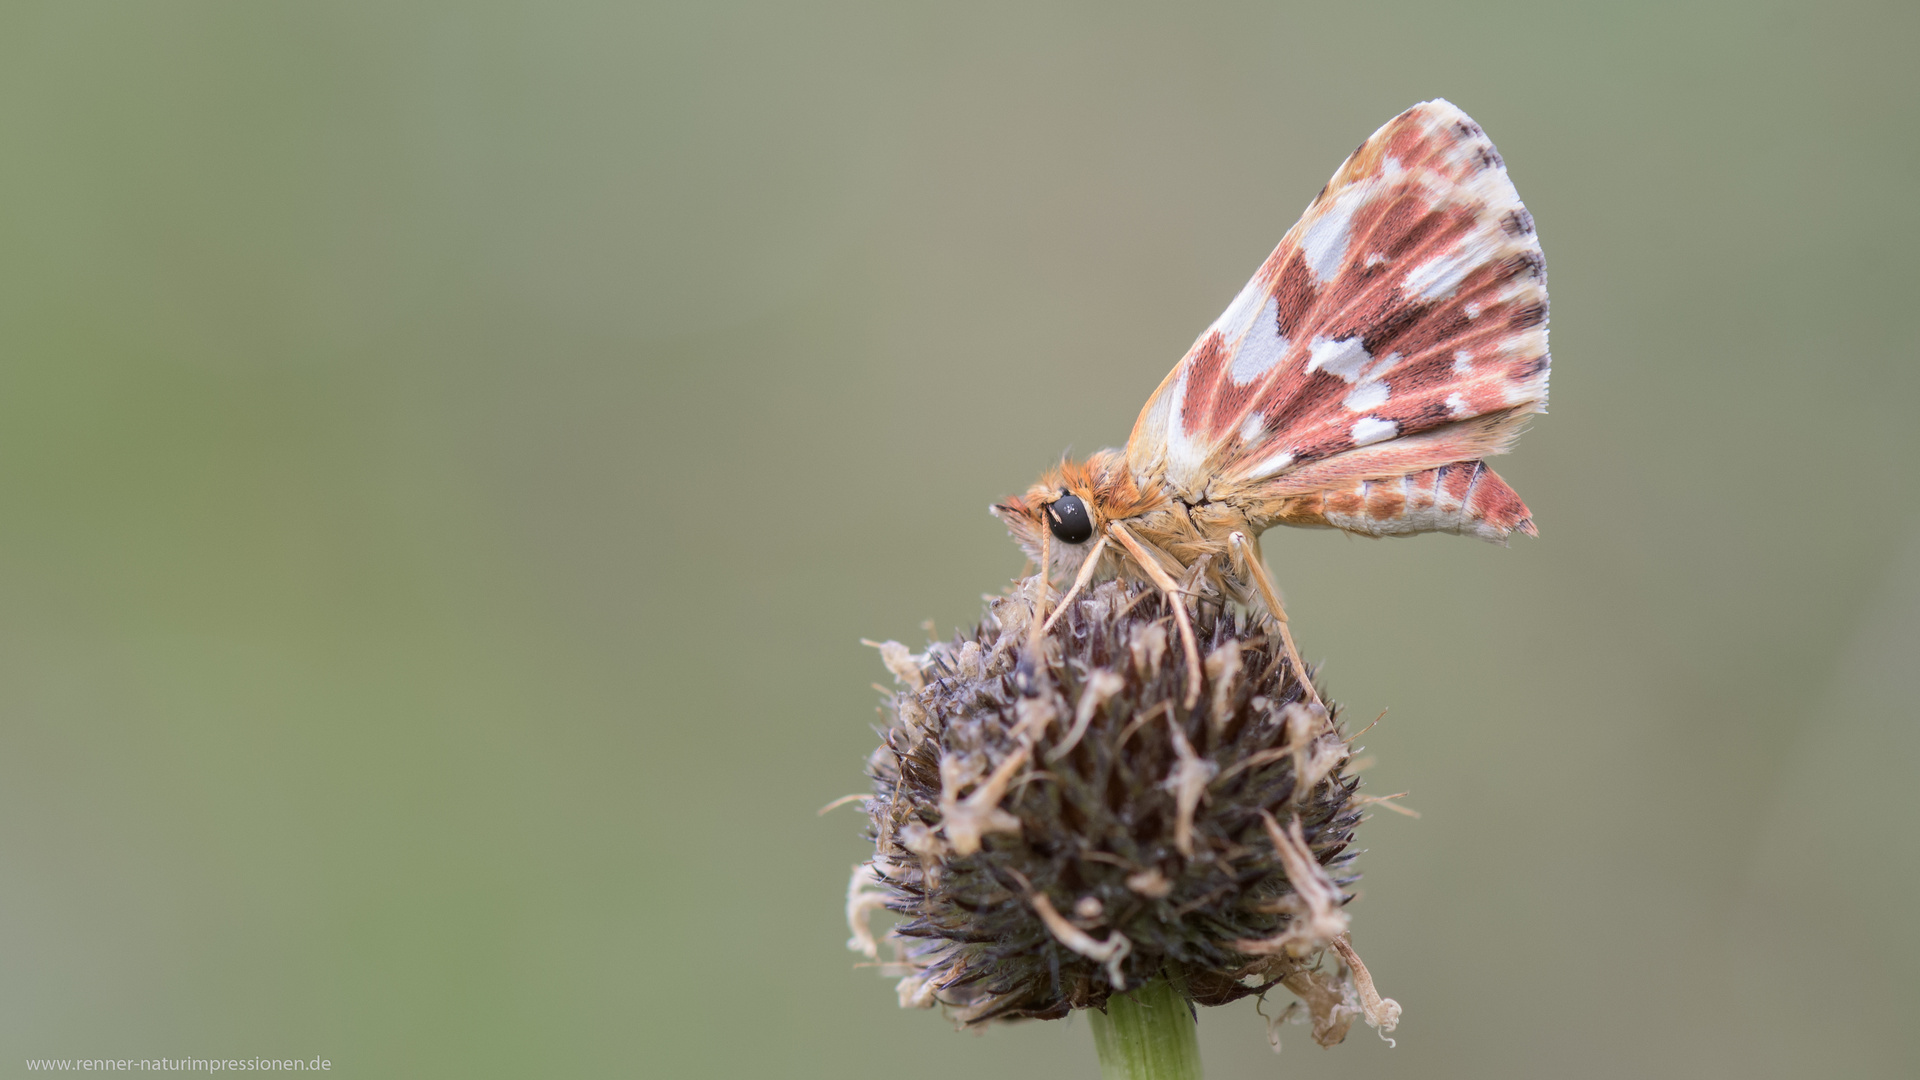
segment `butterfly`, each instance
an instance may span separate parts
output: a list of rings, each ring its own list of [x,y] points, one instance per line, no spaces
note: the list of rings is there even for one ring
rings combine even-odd
[[[1074,584],[1037,635],[1049,630],[1072,598],[1096,576],[1144,577],[1173,600],[1187,664],[1189,708],[1202,684],[1197,646],[1181,597],[1203,586],[1274,616],[1294,670],[1303,671],[1257,541],[1269,526],[1329,527],[1372,537],[1448,531],[1502,543],[1513,533],[1537,535],[1530,510],[1484,459],[1507,451],[1532,413],[1545,411],[1549,371],[1546,272],[1538,235],[1497,151],[1480,126],[1450,102],[1438,99],[1416,105],[1387,122],[1353,152],[1218,319],[1204,331],[1143,406],[1125,447],[1062,462],[1026,492],[992,508],[1043,574],[1074,574]]]

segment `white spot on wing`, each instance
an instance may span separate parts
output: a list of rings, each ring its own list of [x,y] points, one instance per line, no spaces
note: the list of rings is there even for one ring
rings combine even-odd
[[[1243,444],[1252,445],[1265,433],[1265,417],[1260,411],[1256,410],[1249,414],[1239,430],[1240,438]]]
[[[1458,418],[1465,416],[1469,409],[1462,393],[1456,392],[1448,395],[1445,401],[1451,416]]]
[[[1454,353],[1452,368],[1454,372],[1461,374],[1470,374],[1473,369],[1471,352],[1464,350],[1459,350]]]
[[[1344,260],[1350,243],[1351,218],[1361,204],[1370,185],[1357,184],[1344,191],[1301,237],[1300,245],[1306,265],[1316,281],[1324,282],[1332,276]]]
[[[1290,452],[1280,452],[1255,465],[1248,474],[1249,479],[1262,479],[1273,475],[1284,469],[1294,461],[1294,455]]]
[[[1405,290],[1424,300],[1433,300],[1451,293],[1478,262],[1473,253],[1464,249],[1438,255],[1419,265],[1409,272],[1404,283]]]
[[[1364,446],[1394,437],[1398,432],[1398,427],[1395,422],[1375,417],[1364,417],[1354,424],[1351,433],[1355,446]]]
[[[1515,405],[1539,399],[1540,392],[1538,387],[1519,383],[1508,382],[1502,395],[1508,405]]]
[[[1357,385],[1342,403],[1349,412],[1362,413],[1372,411],[1389,400],[1390,390],[1386,383],[1379,381],[1370,381]]]
[[[1365,368],[1373,360],[1357,336],[1332,340],[1316,336],[1309,345],[1310,357],[1305,369],[1309,373],[1319,370],[1324,370],[1341,378],[1348,383],[1358,382]]]
[[[1262,376],[1279,363],[1289,347],[1287,339],[1278,333],[1277,310],[1277,299],[1269,296],[1243,338],[1229,368],[1229,374],[1235,385],[1244,385]]]
[[[1207,448],[1186,430],[1184,419],[1184,406],[1189,372],[1183,370],[1173,389],[1167,420],[1167,476],[1182,493],[1197,490],[1192,483],[1197,476],[1200,489],[1205,487],[1204,468]]]

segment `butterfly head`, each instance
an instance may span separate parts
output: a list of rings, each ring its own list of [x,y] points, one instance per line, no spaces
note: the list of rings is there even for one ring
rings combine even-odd
[[[1077,567],[1105,521],[1090,485],[1074,484],[1066,475],[1069,465],[1050,471],[1023,494],[1010,497],[991,508],[1029,559],[1037,563],[1046,551],[1055,571]]]
[[[1084,462],[1065,461],[1042,476],[1039,481],[1022,494],[1008,498],[992,508],[1028,557],[1037,563],[1046,551],[1055,572],[1075,573],[1111,521],[1125,519],[1140,511],[1142,501],[1119,452],[1108,450],[1097,453]]]

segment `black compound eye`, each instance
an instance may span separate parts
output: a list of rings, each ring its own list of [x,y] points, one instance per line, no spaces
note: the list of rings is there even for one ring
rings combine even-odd
[[[1084,503],[1079,497],[1063,491],[1061,497],[1045,508],[1049,526],[1054,536],[1064,542],[1074,544],[1085,542],[1092,536],[1093,528],[1091,517]]]

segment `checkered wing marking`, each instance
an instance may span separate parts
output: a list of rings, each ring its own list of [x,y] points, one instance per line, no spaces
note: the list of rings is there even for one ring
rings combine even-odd
[[[1386,124],[1353,153],[1219,319],[1204,332],[1147,403],[1128,442],[1128,465],[1139,481],[1158,477],[1191,502],[1231,489],[1267,495],[1316,489],[1355,477],[1397,475],[1502,452],[1517,432],[1521,415],[1544,410],[1549,372],[1545,263],[1532,221],[1490,139],[1465,113],[1442,99],[1417,105]]]

